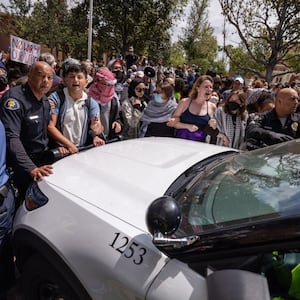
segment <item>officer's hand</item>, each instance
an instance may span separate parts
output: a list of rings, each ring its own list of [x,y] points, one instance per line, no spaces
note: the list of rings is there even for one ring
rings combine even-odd
[[[44,176],[48,176],[52,174],[53,174],[52,168],[53,169],[52,165],[45,165],[40,167],[39,167],[32,170],[31,173],[32,178],[33,176],[34,181],[38,181],[43,179]]]
[[[293,140],[293,137],[292,137],[288,135],[272,132],[270,134],[270,138],[273,143],[276,144],[274,143],[279,143],[291,140]]]
[[[119,123],[115,121],[115,122],[112,123],[112,130],[113,128],[115,133],[119,133],[121,131],[121,127],[120,123]]]

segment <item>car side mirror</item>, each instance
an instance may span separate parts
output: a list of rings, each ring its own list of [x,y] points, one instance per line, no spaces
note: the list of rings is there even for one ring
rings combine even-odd
[[[167,247],[171,246],[175,248],[179,248],[187,246],[192,244],[200,238],[198,236],[194,236],[178,238],[174,238],[170,237],[178,228],[181,222],[182,218],[181,210],[176,201],[172,197],[168,196],[164,196],[157,199],[152,202],[147,211],[146,216],[146,221],[148,229],[153,236],[153,242],[156,246],[163,247]]]
[[[152,202],[147,211],[146,216],[146,221],[148,229],[153,236],[156,233],[160,233],[168,236],[174,233],[178,228],[181,222],[181,211],[175,199],[169,196],[164,196],[159,198],[158,198]]]

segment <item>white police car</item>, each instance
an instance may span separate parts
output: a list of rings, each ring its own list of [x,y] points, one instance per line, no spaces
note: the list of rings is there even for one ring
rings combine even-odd
[[[25,299],[106,299],[143,299],[150,300],[185,299],[197,300],[270,299],[270,295],[284,299],[299,299],[300,245],[300,141],[297,140],[250,152],[238,153],[232,149],[184,140],[167,138],[145,138],[114,143],[79,153],[63,159],[54,164],[54,174],[29,188],[26,200],[17,212],[14,227],[14,236],[17,264],[22,276]]]

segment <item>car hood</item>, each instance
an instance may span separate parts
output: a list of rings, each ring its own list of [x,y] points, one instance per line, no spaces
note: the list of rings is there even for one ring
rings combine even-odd
[[[117,217],[147,232],[145,221],[145,213],[150,203],[157,198],[162,196],[179,175],[196,163],[210,156],[223,152],[232,151],[232,149],[191,141],[172,138],[155,138],[151,137],[117,142],[88,150],[67,157],[55,163],[52,175],[45,178],[44,184],[52,186],[56,189],[61,189],[65,192],[72,194],[72,199],[76,196],[77,201],[84,201]]]

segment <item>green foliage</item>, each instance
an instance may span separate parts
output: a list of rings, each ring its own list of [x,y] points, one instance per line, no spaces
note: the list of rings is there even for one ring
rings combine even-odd
[[[231,60],[230,61],[230,71],[237,74],[241,74],[251,76],[255,75],[256,76],[261,77],[266,67],[262,64],[260,64],[250,56],[246,49],[242,47],[242,45],[239,47],[234,47],[230,45],[225,48],[226,52],[229,56]],[[263,53],[260,53],[260,49],[259,45],[253,45],[258,47],[257,48],[256,52],[254,49],[254,52],[257,57],[261,57]]]
[[[12,16],[13,14],[14,18],[9,19],[13,23],[9,26],[1,21],[1,30],[7,34],[11,34],[16,35],[23,38],[27,37],[28,31],[30,27],[31,14],[32,8],[33,7],[31,1],[21,0],[10,0],[8,5],[0,4],[1,9],[5,12],[5,14]],[[4,17],[3,20],[7,20]]]
[[[215,60],[210,67],[210,69],[214,70],[217,74],[223,75],[227,75],[228,72],[227,71],[226,64],[224,60],[222,59],[218,60]]]
[[[299,0],[219,0],[224,14],[228,22],[234,26],[240,36],[242,50],[247,52],[248,56],[245,56],[244,61],[239,60],[240,56],[235,53],[227,51],[229,48],[225,49],[231,60],[231,65],[235,67],[243,65],[244,71],[254,72],[265,78],[269,83],[272,79],[272,75],[274,68],[277,64],[288,64],[292,73],[293,71],[293,65],[289,65],[288,61],[293,52],[292,49],[296,47],[300,40],[299,19]],[[260,73],[264,70],[264,74]]]
[[[68,26],[66,26],[66,21],[68,17],[68,10],[67,6],[66,1],[54,0],[43,1],[35,2],[32,13],[31,18],[31,25],[29,33],[29,38],[39,38],[39,43],[47,45],[50,49],[51,53],[55,49],[61,49],[61,47],[67,40],[67,34]]]
[[[113,0],[109,1],[102,1],[96,2],[95,7],[96,13],[98,20],[94,20],[95,24],[95,31],[100,43],[104,44],[107,49],[113,48],[124,54],[130,45],[134,46],[136,53],[147,53],[151,60],[155,60],[168,57],[170,53],[170,39],[169,28],[171,28],[176,16],[175,12],[180,12],[181,8],[185,4],[186,0],[172,0],[160,1],[154,0],[150,1],[140,0]]]
[[[173,44],[171,48],[170,55],[170,57],[168,63],[172,63],[176,66],[181,65],[181,66],[185,63],[186,59],[185,58],[185,54],[184,50],[181,45],[181,44],[177,42],[178,43]]]
[[[108,1],[94,0],[93,25],[93,56],[100,56],[105,51],[116,49],[124,55],[130,44],[134,46],[137,53],[147,54],[151,60],[165,59],[169,58],[171,46],[169,29],[188,0],[167,0],[163,1],[153,0],[148,1],[142,0],[112,0]],[[57,0],[27,1],[11,0],[5,12],[14,15],[14,25],[15,31],[11,33],[34,42],[47,45],[53,51],[60,51],[78,58],[86,58],[88,34],[89,6],[89,0],[81,1],[73,1],[71,9],[67,5],[67,1]]]
[[[193,0],[192,9],[190,14],[187,19],[189,20],[187,27],[184,31],[184,37],[179,40],[186,53],[186,59],[188,63],[193,63],[198,65],[203,73],[212,68],[217,55],[218,48],[217,41],[213,34],[213,30],[207,20],[207,7],[208,5],[207,0],[197,1],[199,0]]]

